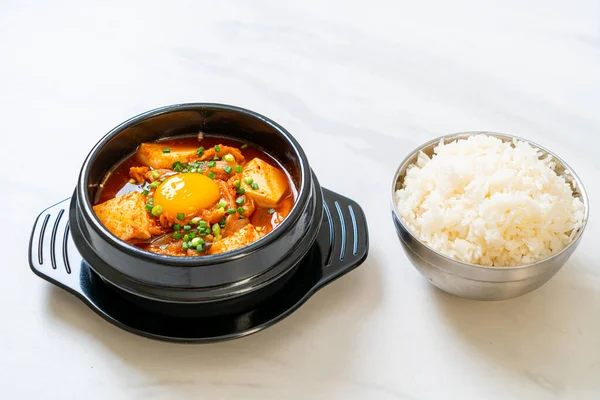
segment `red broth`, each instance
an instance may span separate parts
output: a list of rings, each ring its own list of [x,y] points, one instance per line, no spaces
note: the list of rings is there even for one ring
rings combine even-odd
[[[253,159],[258,158],[271,165],[285,172],[288,179],[288,188],[277,205],[273,210],[257,206],[249,219],[251,224],[264,234],[268,233],[281,223],[289,213],[297,198],[297,191],[296,186],[288,170],[273,157],[249,144],[245,149],[241,149],[243,142],[219,137],[206,137],[199,140],[196,136],[159,141],[167,147],[171,148],[184,147],[188,148],[202,146],[207,149],[219,144],[240,149],[247,162]],[[111,170],[100,186],[93,205],[98,205],[114,198],[134,191],[142,192],[145,186],[132,182],[129,173],[131,167],[144,166],[136,160],[135,153],[122,161]],[[149,250],[149,241],[131,241],[137,246]]]

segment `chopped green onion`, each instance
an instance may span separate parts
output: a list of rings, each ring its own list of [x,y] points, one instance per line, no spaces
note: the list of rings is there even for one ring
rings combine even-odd
[[[222,200],[218,203],[217,207],[218,205],[218,208],[223,208],[227,206],[227,202],[226,202],[223,200]]]
[[[191,226],[189,225],[184,225],[183,228],[184,231],[189,231],[191,230]]]
[[[212,168],[216,166],[216,162],[214,161],[209,161],[207,164],[209,168]]]
[[[190,239],[188,234],[185,234],[183,237],[183,241],[186,242],[188,242]]]
[[[154,201],[154,198],[150,197],[149,199],[148,197],[147,203],[151,205],[153,205]]]
[[[270,214],[274,214],[275,212],[276,211],[272,208],[268,210],[269,215]]]
[[[156,205],[151,209],[151,213],[152,215],[157,217],[161,215],[163,211],[161,206],[160,205]]]
[[[252,182],[251,187],[253,190],[257,190],[259,189],[259,185],[257,183],[253,183]]]
[[[192,246],[194,247],[198,246],[199,243],[201,239],[199,238],[193,238],[191,241]]]
[[[202,146],[198,148],[196,152],[197,156],[202,156],[204,152],[204,147]]]
[[[142,192],[142,193],[144,196],[148,196],[149,192],[147,189],[144,189]]]
[[[223,159],[224,160],[228,162],[232,162],[236,160],[235,159],[232,154],[227,154],[222,157]]]
[[[218,161],[221,159],[217,156],[214,156],[212,160],[213,161]]]
[[[174,224],[173,227],[174,230],[176,231],[180,230],[181,227],[180,224]]]
[[[197,172],[197,169],[196,168],[192,168],[191,167],[190,172],[193,173]]]
[[[151,204],[146,204],[145,208],[147,211],[151,211],[153,207]]]
[[[238,206],[237,211],[239,214],[243,214],[245,210],[244,209],[243,207],[239,207]]]
[[[184,250],[188,250],[188,245],[187,241],[184,241],[182,244],[182,249]]]
[[[194,217],[190,222],[190,224],[193,224],[198,225],[200,223],[201,219],[200,217]]]
[[[159,181],[155,181],[150,184],[150,188],[155,189],[160,185],[160,182]]]
[[[215,152],[219,153],[220,151],[221,150],[219,145],[215,145],[214,148]]]
[[[205,221],[200,221],[198,225],[200,229],[205,229],[207,226],[207,222]]]
[[[217,212],[221,214],[224,213],[225,213],[225,209],[223,207],[219,207],[218,209],[217,207]]]
[[[240,215],[239,219],[244,219],[245,217],[246,216]]]
[[[236,171],[237,173],[241,173],[243,170],[242,166],[241,165],[237,165],[236,167]]]
[[[167,178],[165,177],[161,178],[159,180],[161,183],[165,181]]]
[[[233,182],[233,186],[237,189],[238,187],[239,189],[241,184],[239,180],[237,180]]]
[[[249,185],[251,185],[253,182],[254,181],[252,177],[246,177],[245,179],[244,177],[244,182]]]
[[[183,213],[178,213],[177,216],[176,216],[178,220],[183,221],[185,218],[185,214]]]
[[[192,233],[191,231],[188,235],[190,239],[194,239],[196,237],[196,233],[192,231]]]
[[[241,187],[237,189],[237,193],[241,195],[245,194],[245,189],[242,187]]]
[[[214,235],[220,235],[221,231],[221,228],[219,224],[214,224],[212,227],[212,231]]]
[[[176,172],[180,172],[184,169],[183,168],[182,164],[178,161],[173,164],[172,169]]]
[[[244,199],[244,198],[240,196],[241,197],[238,197],[235,201],[237,205],[243,205],[245,200]]]
[[[190,171],[186,168],[181,171],[183,173],[187,173]]]
[[[151,172],[153,173],[151,174],[153,179],[158,179],[160,175],[158,172],[158,171],[155,170]]]
[[[248,146],[248,144],[243,144],[241,147],[241,149],[246,149]]]
[[[173,238],[176,240],[180,240],[181,238],[181,234],[179,232],[175,232],[173,235]]]
[[[215,173],[211,171],[211,173],[210,171],[207,175],[209,178],[215,180],[213,179],[217,176],[216,175]]]
[[[228,174],[230,174],[232,171],[232,167],[228,166],[230,165],[225,165],[227,166],[223,167],[223,170]]]
[[[234,208],[231,208],[227,209],[226,213],[231,215],[232,214],[236,213],[236,209]]]
[[[203,246],[199,244],[199,245],[196,246],[196,251],[199,252],[203,252]]]
[[[170,149],[168,148],[163,148],[162,151],[164,153],[170,153]]]
[[[222,217],[220,220],[219,224],[221,228],[224,228],[226,224],[226,217]]]

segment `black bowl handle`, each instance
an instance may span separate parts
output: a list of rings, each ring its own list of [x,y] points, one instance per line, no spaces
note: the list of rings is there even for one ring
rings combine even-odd
[[[327,189],[323,188],[324,202],[324,212],[322,226],[317,240],[320,248],[322,264],[322,274],[317,284],[318,288],[322,287],[360,265],[367,257],[369,244],[367,223],[365,215],[361,207],[354,201]]]
[[[69,198],[46,209],[38,216],[34,225],[30,241],[29,252],[29,260],[30,266],[34,273],[44,279],[80,296],[85,296],[81,289],[80,278],[81,258],[69,233]]]

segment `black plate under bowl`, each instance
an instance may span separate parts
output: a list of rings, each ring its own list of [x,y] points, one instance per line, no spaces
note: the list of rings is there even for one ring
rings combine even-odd
[[[36,275],[75,295],[94,311],[112,324],[136,334],[155,339],[178,342],[203,343],[234,339],[255,333],[276,323],[290,314],[311,297],[317,290],[360,265],[368,255],[368,235],[367,224],[363,211],[356,202],[323,188],[323,219],[317,240],[287,283],[272,296],[249,311],[234,315],[190,318],[172,317],[150,311],[125,300],[116,287],[108,284],[98,276],[78,252],[69,230],[68,211],[70,198],[47,209],[38,216],[32,234],[29,252],[30,266]]]

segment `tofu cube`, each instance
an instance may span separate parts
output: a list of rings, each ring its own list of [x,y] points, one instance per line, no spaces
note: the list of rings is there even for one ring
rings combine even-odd
[[[210,254],[218,254],[223,253],[244,247],[252,243],[260,238],[260,236],[252,224],[247,224],[230,236],[213,243],[208,252]]]
[[[281,199],[288,188],[288,179],[285,173],[278,168],[272,166],[266,162],[258,158],[254,158],[244,167],[243,174],[242,184],[245,190],[246,195],[250,196],[260,207],[275,207]],[[245,183],[243,179],[250,177],[258,186],[257,190],[252,189],[251,185]]]
[[[107,201],[93,207],[96,214],[99,219],[106,228],[116,236],[125,241],[133,239],[149,239],[151,236],[151,230],[154,224],[145,208],[146,201],[146,197],[138,192],[131,192]]]
[[[154,169],[172,169],[173,164],[178,161],[182,163],[188,163],[197,158],[196,153],[197,148],[187,147],[169,147],[170,151],[169,153],[163,153],[163,149],[167,147],[166,145],[158,143],[142,143],[139,148],[136,154],[136,159],[143,164]]]

